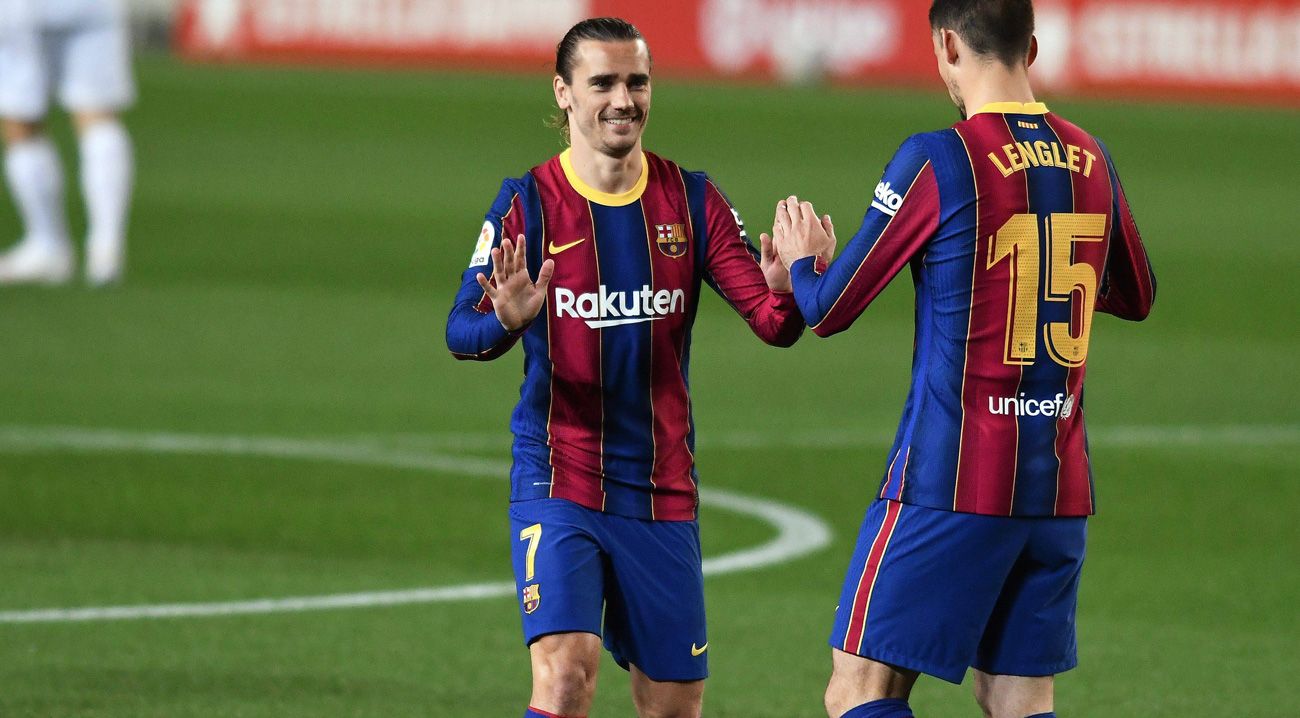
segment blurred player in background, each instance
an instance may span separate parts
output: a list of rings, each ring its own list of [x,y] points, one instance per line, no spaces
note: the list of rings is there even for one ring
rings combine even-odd
[[[776,246],[792,274],[798,306],[814,332],[823,337],[845,330],[899,271],[909,264],[916,289],[916,332],[911,389],[876,502],[868,508],[841,596],[831,637],[834,670],[824,699],[830,717],[901,718],[913,715],[906,701],[920,672],[958,683],[972,666],[977,700],[988,717],[1053,717],[1053,675],[1076,666],[1075,613],[1087,518],[1095,508],[1084,421],[1084,377],[1094,309],[1135,321],[1146,317],[1154,300],[1156,282],[1110,155],[1098,140],[1035,101],[1027,71],[1037,52],[1031,0],[935,0],[929,13],[939,70],[963,119],[951,129],[909,137],[888,165],[858,233],[823,274],[813,259],[831,237],[809,204],[792,197],[778,206]]]
[[[89,224],[85,250],[85,279],[94,286],[119,281],[124,269],[126,224],[133,179],[133,153],[130,139],[117,114],[134,102],[135,90],[130,67],[129,33],[123,0],[0,0],[0,116],[5,146],[5,176],[23,224],[24,237],[0,257],[0,283],[61,283],[70,280],[75,265],[64,206],[64,175],[56,148],[45,128],[52,98],[72,114],[78,135],[81,185]]]
[[[699,716],[707,661],[693,427],[687,384],[691,331],[702,283],[712,286],[767,344],[789,346],[805,328],[789,290],[789,276],[767,242],[756,252],[728,200],[708,178],[641,149],[651,104],[651,56],[637,28],[619,19],[599,18],[575,24],[558,45],[553,88],[572,147],[516,179],[507,179],[489,212],[448,321],[447,345],[459,359],[489,360],[500,356],[522,338],[526,376],[511,424],[514,437],[510,519],[513,560],[526,642],[531,651],[533,687],[529,716],[583,717],[592,703],[601,642],[631,675],[634,704],[640,716]]]

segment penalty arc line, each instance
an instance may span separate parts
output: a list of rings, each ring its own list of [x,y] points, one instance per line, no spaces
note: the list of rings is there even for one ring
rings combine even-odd
[[[402,441],[413,437],[370,437],[365,440],[331,441],[270,437],[135,432],[64,427],[0,426],[0,453],[60,450],[107,452],[143,452],[180,455],[211,454],[317,461],[447,473],[464,477],[498,479],[508,473],[507,462],[439,453],[428,448],[487,448],[499,446],[507,437],[496,434],[434,434],[417,436],[418,442]],[[496,598],[513,594],[513,583],[503,582],[404,590],[251,600],[230,602],[0,611],[0,623],[27,623],[230,615],[337,609]],[[704,560],[706,575],[752,570],[812,553],[828,545],[831,533],[822,519],[786,505],[716,489],[701,489],[701,503],[760,517],[777,528],[777,538],[758,547]],[[1300,425],[1202,426],[1198,425],[1109,427],[1091,432],[1094,441],[1119,447],[1161,447],[1225,446],[1282,447],[1300,445]],[[718,448],[836,448],[889,441],[866,430],[843,429],[773,435],[745,431],[717,432],[701,444]],[[398,439],[401,448],[383,442]]]
[[[377,445],[282,438],[140,433],[110,430],[22,427],[0,427],[0,452],[56,449],[181,454],[212,454],[326,461],[349,464],[446,472],[464,476],[499,478],[508,474],[507,462],[422,452],[387,450]],[[488,599],[513,595],[515,588],[512,581],[402,590],[200,603],[187,603],[0,611],[0,624],[52,623],[243,615],[311,611]],[[760,519],[775,528],[777,536],[763,544],[703,560],[704,575],[750,571],[802,557],[828,546],[832,535],[827,523],[810,512],[770,500],[715,488],[700,490],[700,503]]]

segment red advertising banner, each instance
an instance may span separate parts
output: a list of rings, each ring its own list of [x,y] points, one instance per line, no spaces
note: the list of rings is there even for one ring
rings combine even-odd
[[[823,76],[834,82],[857,84],[934,84],[936,80],[925,3],[918,0],[610,0],[184,0],[177,23],[177,47],[190,58],[269,61],[309,61],[508,68],[543,71],[551,66],[555,44],[569,26],[586,17],[615,14],[635,22],[650,42],[657,70],[720,77],[809,79]],[[1033,71],[1039,86],[1052,93],[1149,95],[1198,99],[1226,99],[1300,106],[1300,0],[1040,0],[1036,4],[1039,56]]]

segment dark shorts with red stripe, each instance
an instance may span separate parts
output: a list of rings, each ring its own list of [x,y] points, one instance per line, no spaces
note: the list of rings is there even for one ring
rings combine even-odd
[[[694,681],[708,677],[708,667],[701,548],[697,521],[655,521],[625,517],[589,509],[564,499],[548,498],[513,502],[509,510],[512,536],[512,560],[526,645],[553,633],[585,632],[603,636],[605,647],[624,670],[633,665],[655,681]]]
[[[1077,666],[1075,623],[1078,584],[1085,553],[1086,517],[1004,517],[967,514],[879,500],[868,508],[844,585],[829,642],[833,648],[895,666],[925,673],[960,684],[969,666],[987,673],[1023,676],[1049,676]]]

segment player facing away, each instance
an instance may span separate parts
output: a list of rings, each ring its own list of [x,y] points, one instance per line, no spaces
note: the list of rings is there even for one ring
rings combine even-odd
[[[1095,310],[1131,320],[1145,319],[1155,298],[1155,280],[1110,154],[1098,140],[1034,100],[1027,71],[1037,51],[1030,0],[935,0],[929,13],[939,71],[964,119],[949,129],[907,138],[887,167],[856,235],[823,274],[812,257],[831,236],[810,205],[791,197],[779,205],[775,244],[791,272],[798,306],[815,334],[825,337],[847,329],[895,275],[908,266],[914,283],[916,332],[910,390],[879,490],[866,513],[838,605],[831,637],[833,670],[824,700],[830,717],[899,718],[913,715],[906,701],[920,672],[956,683],[973,667],[975,696],[987,717],[1053,716],[1053,676],[1076,666],[1075,613],[1087,518],[1095,509],[1084,417],[1084,376]]]
[[[789,289],[789,276],[767,241],[756,252],[730,202],[709,178],[642,149],[642,135],[651,109],[651,55],[637,28],[622,20],[598,17],[575,24],[558,45],[553,89],[571,147],[516,179],[506,179],[493,203],[447,322],[447,345],[458,359],[494,360],[522,340],[526,373],[510,426],[514,436],[510,515],[512,556],[525,641],[531,652],[533,687],[527,716],[576,718],[589,712],[602,643],[631,676],[633,702],[640,716],[689,717],[700,715],[709,641],[705,626],[692,415],[687,388],[691,333],[703,283],[717,291],[767,344],[789,346],[805,328]]]
[[[135,89],[130,67],[129,34],[123,0],[0,0],[0,122],[3,126],[5,176],[25,231],[19,242],[0,255],[0,283],[62,283],[71,279],[74,262],[64,205],[64,176],[57,150],[44,128],[52,94],[71,113],[77,130],[81,186],[89,224],[85,249],[85,275],[92,286],[117,282],[123,274],[127,217],[133,180],[133,152],[129,135],[117,115],[134,101]]]

